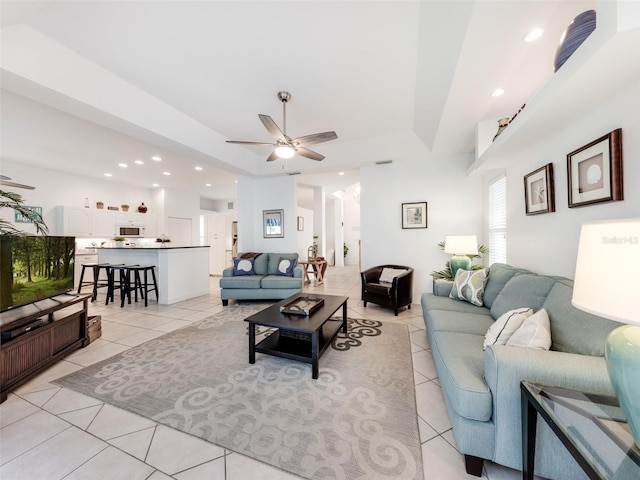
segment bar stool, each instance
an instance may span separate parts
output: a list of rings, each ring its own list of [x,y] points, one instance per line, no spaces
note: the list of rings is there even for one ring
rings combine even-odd
[[[130,291],[136,287],[131,287],[131,268],[137,265],[128,265],[120,264],[110,266],[108,273],[108,290],[105,305],[108,305],[110,300],[114,303],[114,293],[116,288],[120,291],[121,299],[121,309],[124,305],[125,299],[128,299],[128,303],[131,304],[131,298]]]
[[[108,287],[109,277],[109,269],[113,266],[109,263],[88,263],[82,264],[82,268],[77,293],[79,294],[83,286],[92,285],[92,302],[96,302],[97,296],[98,288]],[[85,268],[92,268],[93,272],[93,281],[84,281]],[[100,274],[103,268],[106,271],[107,279],[101,282],[100,279]]]
[[[95,290],[94,284],[95,280],[95,267],[99,264],[94,262],[92,263],[83,263],[78,285],[77,294],[80,294],[83,286],[91,285],[94,290]],[[94,272],[94,280],[90,281],[83,281],[84,277],[86,268],[92,268]],[[92,301],[94,300],[92,297]]]
[[[158,289],[154,265],[130,266],[129,271],[134,273],[134,289],[135,300],[137,303],[137,293],[140,289],[141,298],[145,300],[145,307],[148,307],[148,294],[155,291],[156,301],[158,300]],[[149,285],[148,280],[148,273],[150,270],[154,284]],[[140,273],[143,272],[143,283],[141,280]]]

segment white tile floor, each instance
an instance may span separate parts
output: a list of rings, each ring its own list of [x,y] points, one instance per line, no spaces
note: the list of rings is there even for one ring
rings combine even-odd
[[[254,460],[88,397],[50,383],[54,379],[109,357],[168,332],[190,324],[223,309],[219,295],[218,278],[211,277],[211,294],[170,306],[134,304],[121,309],[118,305],[105,306],[100,302],[90,305],[90,314],[102,315],[102,337],[53,366],[36,378],[15,390],[0,407],[0,479],[7,480],[107,479],[112,480],[198,480],[293,479],[297,477]],[[426,480],[476,478],[465,473],[462,455],[457,451],[427,341],[418,297],[410,310],[404,308],[396,318],[392,311],[370,304],[365,309],[360,300],[360,277],[356,267],[328,268],[324,284],[319,286],[307,285],[304,290],[320,293],[347,295],[349,316],[404,323],[408,325],[411,336],[417,406],[424,464],[424,475]],[[521,478],[521,473],[485,461],[484,478],[497,480]]]

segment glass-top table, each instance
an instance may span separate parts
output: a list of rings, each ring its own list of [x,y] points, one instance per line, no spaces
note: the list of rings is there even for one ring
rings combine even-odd
[[[615,398],[590,394],[558,387],[544,386],[524,381],[521,383],[522,419],[523,479],[533,479],[534,471],[536,424],[538,413],[542,417],[573,456],[590,479],[622,480],[640,480],[640,449],[635,445],[629,428]]]

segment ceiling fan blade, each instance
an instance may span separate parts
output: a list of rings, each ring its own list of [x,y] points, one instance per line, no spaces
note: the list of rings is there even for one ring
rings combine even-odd
[[[275,145],[274,143],[262,142],[242,141],[237,141],[227,140],[226,143],[237,144],[257,145],[271,145],[271,146]]]
[[[314,160],[319,161],[324,160],[325,156],[313,151],[303,147],[297,147],[296,150],[296,154]]]
[[[33,186],[27,185],[14,182],[10,181],[12,179],[11,178],[4,175],[0,175],[0,185],[24,189],[33,190],[36,188]]]
[[[269,156],[267,159],[267,162],[270,162],[275,160],[279,158],[275,151],[275,149]]]
[[[265,127],[274,139],[287,143],[288,143],[288,139],[286,138],[284,134],[270,116],[262,114],[258,114],[259,117]]]
[[[318,133],[304,136],[293,139],[292,143],[297,146],[303,147],[328,141],[338,139],[337,134],[333,131],[328,131],[326,132]]]

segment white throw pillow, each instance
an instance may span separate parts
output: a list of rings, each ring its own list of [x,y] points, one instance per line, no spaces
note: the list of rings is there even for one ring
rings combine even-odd
[[[484,289],[489,272],[488,268],[476,270],[465,270],[461,269],[457,270],[453,285],[449,297],[454,299],[467,301],[477,306],[483,306],[483,299]]]
[[[547,313],[545,309],[541,309],[530,317],[526,318],[518,329],[509,339],[506,344],[508,346],[514,346],[549,350],[552,343],[550,329],[550,321]]]
[[[506,312],[497,319],[489,328],[485,336],[483,349],[491,345],[505,345],[510,338],[518,329],[526,319],[533,315],[533,309],[528,307],[524,308],[519,308]]]
[[[394,278],[402,274],[406,273],[407,270],[403,269],[383,268],[381,274],[379,278],[379,282],[386,283],[392,283]]]

